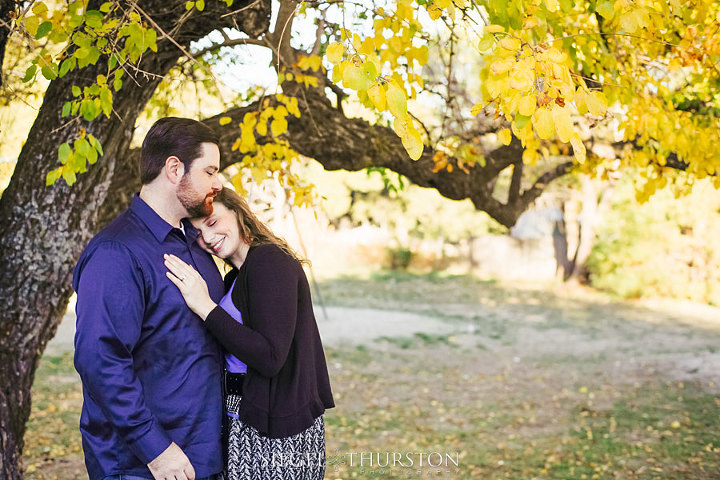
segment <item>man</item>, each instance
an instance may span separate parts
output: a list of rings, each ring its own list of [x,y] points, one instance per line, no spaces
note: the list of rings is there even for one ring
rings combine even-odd
[[[222,470],[222,449],[220,439],[222,415],[221,377],[223,360],[220,348],[203,326],[202,321],[188,309],[177,287],[167,278],[163,255],[172,253],[194,266],[206,279],[211,296],[217,303],[223,295],[222,279],[211,257],[196,244],[197,231],[182,218],[212,214],[212,200],[222,187],[218,176],[220,156],[218,137],[206,126],[191,119],[163,118],[153,125],[143,143],[141,157],[141,192],[133,198],[131,206],[90,241],[74,270],[73,287],[77,293],[77,332],[75,338],[75,366],[82,380],[84,400],[80,423],[87,470],[91,480],[120,479],[192,480],[196,478],[212,478]]]

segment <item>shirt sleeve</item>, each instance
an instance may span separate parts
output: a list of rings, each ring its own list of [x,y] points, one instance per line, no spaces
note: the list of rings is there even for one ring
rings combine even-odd
[[[112,423],[121,437],[140,460],[147,464],[164,451],[171,443],[170,438],[146,405],[142,385],[135,372],[132,352],[140,338],[145,305],[143,276],[137,261],[127,248],[120,244],[108,242],[102,244],[86,259],[77,281],[77,327],[75,339],[75,365],[88,395],[99,407],[108,421]]]
[[[254,255],[248,259],[247,269],[248,287],[248,318],[246,322],[251,324],[253,328],[237,322],[221,307],[217,307],[206,317],[206,325],[228,352],[264,376],[271,377],[277,375],[285,363],[295,332],[298,304],[298,276],[299,267],[294,259],[275,246],[259,247]]]

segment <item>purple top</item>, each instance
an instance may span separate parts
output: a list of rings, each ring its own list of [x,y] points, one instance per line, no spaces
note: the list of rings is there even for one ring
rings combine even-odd
[[[223,296],[218,305],[223,309],[235,320],[239,323],[243,325],[242,314],[234,304],[232,300],[232,294],[235,287],[235,280],[228,292]],[[225,353],[225,363],[228,371],[234,373],[247,373],[247,365],[230,353]]]

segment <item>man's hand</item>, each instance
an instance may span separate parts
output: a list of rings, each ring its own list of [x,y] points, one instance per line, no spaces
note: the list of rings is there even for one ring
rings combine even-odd
[[[173,442],[168,448],[149,463],[148,467],[155,480],[195,480],[195,471],[189,460],[180,447]]]

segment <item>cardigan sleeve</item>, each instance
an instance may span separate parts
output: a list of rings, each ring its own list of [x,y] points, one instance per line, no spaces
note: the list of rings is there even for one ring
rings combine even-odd
[[[234,320],[222,307],[218,306],[210,312],[206,319],[206,325],[227,351],[264,376],[271,377],[276,375],[285,363],[294,336],[297,317],[298,293],[298,266],[296,261],[275,245],[259,246],[246,261],[246,267],[248,297],[247,301],[249,318],[242,324]]]

